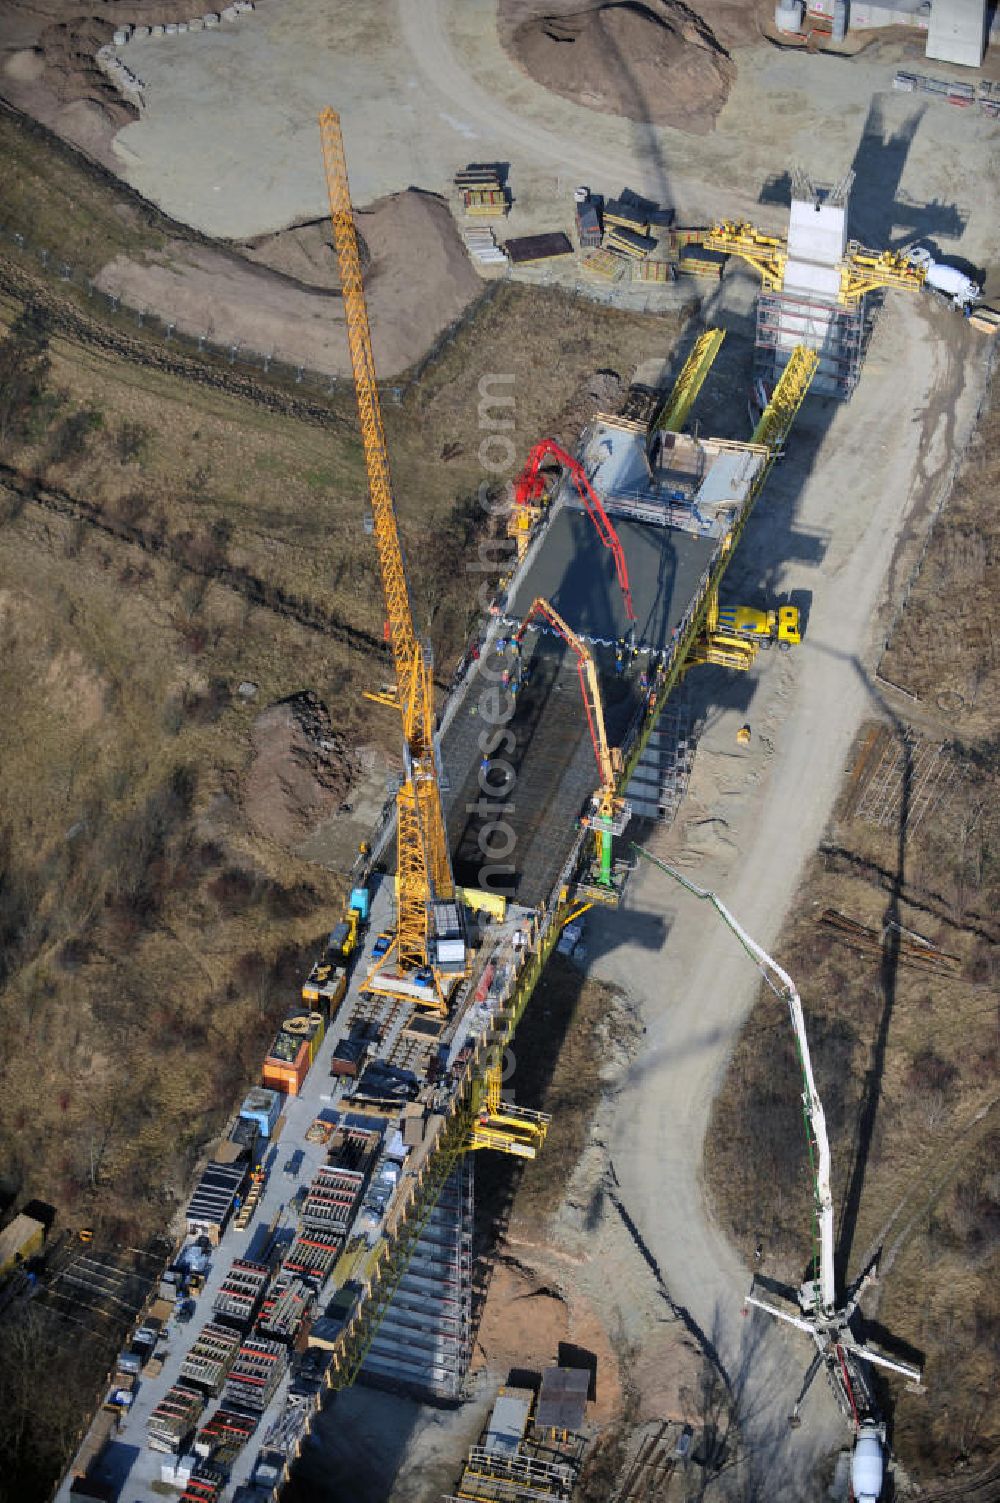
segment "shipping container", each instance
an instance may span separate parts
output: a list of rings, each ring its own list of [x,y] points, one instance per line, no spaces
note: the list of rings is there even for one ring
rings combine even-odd
[[[271,1136],[281,1110],[282,1098],[281,1090],[255,1088],[248,1093],[242,1105],[240,1115],[256,1123],[262,1137],[267,1138]]]
[[[265,1086],[282,1091],[289,1095],[298,1095],[307,1076],[311,1061],[309,1039],[283,1030],[276,1037],[263,1066],[262,1081]]]

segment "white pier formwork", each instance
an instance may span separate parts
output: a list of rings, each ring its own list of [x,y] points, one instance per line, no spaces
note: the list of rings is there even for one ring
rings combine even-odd
[[[864,298],[849,307],[839,302],[841,267],[847,248],[847,220],[852,173],[832,188],[818,188],[801,172],[793,176],[786,261],[781,292],[763,291],[758,298],[755,348],[757,369],[772,380],[777,380],[798,343],[815,350],[821,359],[810,389],[817,394],[849,398],[858,380],[865,315]]]
[[[933,0],[926,41],[926,56],[931,59],[977,68],[982,65],[987,45],[988,33],[988,9],[986,0]]]

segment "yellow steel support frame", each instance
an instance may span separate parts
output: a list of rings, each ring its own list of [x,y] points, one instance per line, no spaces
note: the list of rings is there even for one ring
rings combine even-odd
[[[546,1136],[551,1117],[547,1114],[520,1107],[502,1099],[502,1068],[500,1059],[496,1059],[489,1066],[479,1084],[480,1108],[472,1125],[468,1146],[470,1150],[489,1149],[528,1159],[534,1159]]]
[[[752,436],[752,443],[766,448],[768,452],[767,464],[755,480],[752,496],[728,542],[721,563],[717,565],[703,600],[700,625],[692,634],[690,646],[671,681],[692,667],[708,663],[742,670],[751,667],[759,646],[751,640],[718,631],[718,589],[719,581],[749,515],[752,503],[773,463],[780,454],[789,431],[806,395],[819,362],[817,352],[800,345],[795,347],[768,404]]]
[[[764,445],[777,457],[806,395],[819,362],[819,354],[803,345],[797,345],[793,351],[768,404],[761,416],[752,436],[752,443]]]
[[[911,265],[901,253],[890,251],[877,252],[852,242],[848,246],[846,258],[841,265],[841,283],[838,300],[845,305],[855,302],[869,292],[882,287],[891,287],[917,291],[923,287],[926,279],[926,268]]]
[[[654,430],[663,430],[679,432],[685,422],[718,353],[725,336],[724,330],[709,328],[700,335],[687,359],[661,412],[653,425]]]
[[[329,107],[320,114],[320,130],[369,488],[377,548],[396,676],[394,701],[401,714],[405,747],[405,776],[397,798],[397,853],[398,928],[396,943],[373,971],[370,981],[394,954],[401,969],[408,971],[430,964],[428,935],[430,899],[453,897],[454,885],[438,783],[434,743],[433,685],[429,660],[416,637],[395,512],[389,466],[339,116]]]
[[[703,243],[705,247],[727,255],[735,255],[750,264],[760,275],[765,289],[781,291],[787,259],[786,241],[779,237],[766,235],[747,221],[722,221],[705,236]]]

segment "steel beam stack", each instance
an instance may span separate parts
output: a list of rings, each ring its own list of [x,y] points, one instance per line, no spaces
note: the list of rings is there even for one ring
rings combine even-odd
[[[220,1407],[215,1413],[200,1429],[194,1443],[194,1453],[203,1460],[211,1460],[223,1467],[231,1467],[253,1433],[257,1423],[256,1417]]]
[[[240,1348],[232,1367],[222,1395],[224,1404],[257,1415],[262,1414],[270,1402],[286,1367],[288,1355],[287,1348],[279,1342],[253,1337],[246,1339]]]
[[[200,1463],[191,1477],[181,1498],[181,1503],[219,1503],[226,1480],[226,1474],[219,1468]]]
[[[471,1356],[471,1282],[473,1207],[473,1170],[471,1157],[464,1157],[454,1169],[426,1223],[361,1368],[361,1382],[440,1400],[457,1400]]]
[[[264,1335],[289,1344],[295,1340],[310,1311],[316,1296],[315,1290],[300,1277],[283,1273],[276,1279],[263,1303],[256,1327]]]
[[[281,1270],[282,1274],[300,1275],[315,1280],[320,1288],[330,1275],[343,1244],[343,1239],[335,1232],[302,1228],[299,1232],[282,1260]]]
[[[247,1330],[252,1323],[268,1280],[269,1272],[266,1265],[238,1258],[233,1263],[213,1303],[213,1310],[218,1317],[231,1322],[241,1330]]]

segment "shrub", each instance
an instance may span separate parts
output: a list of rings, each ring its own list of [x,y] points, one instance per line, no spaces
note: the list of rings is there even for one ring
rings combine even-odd
[[[115,447],[119,460],[124,464],[141,460],[146,456],[151,436],[150,431],[144,424],[126,419],[120,423],[115,439]]]
[[[100,412],[88,407],[71,414],[61,422],[55,431],[52,441],[50,455],[51,461],[56,464],[63,464],[80,457],[86,452],[89,436],[103,426],[103,418]]]

